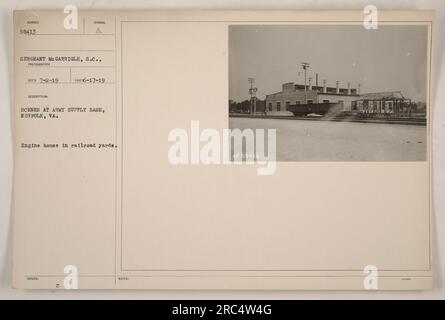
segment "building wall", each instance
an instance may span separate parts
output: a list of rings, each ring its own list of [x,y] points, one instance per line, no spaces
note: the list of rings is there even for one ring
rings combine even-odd
[[[348,89],[344,88],[340,88],[326,87],[327,93],[322,92],[325,88],[320,86],[310,87],[312,89],[307,91],[305,95],[304,85],[296,85],[292,82],[282,84],[282,90],[283,91],[266,96],[266,112],[270,114],[292,114],[287,111],[287,105],[304,104],[307,96],[307,100],[312,100],[312,103],[321,103],[325,102],[336,103],[343,102],[343,111],[351,111],[353,102],[360,99],[360,95],[356,94],[356,89],[350,89],[349,92],[353,94],[348,94]],[[340,93],[335,93],[338,89]]]
[[[301,104],[305,104],[305,95],[304,90],[300,90],[292,91],[289,90],[266,96],[266,109],[268,113],[277,113],[277,112],[285,114],[287,113],[292,114],[286,110],[286,103],[289,103],[291,105],[295,105],[298,100]],[[313,90],[307,90],[307,100],[313,100],[313,103],[317,103],[317,92]],[[279,103],[280,107],[277,107]]]
[[[360,96],[354,95],[349,95],[329,94],[319,93],[318,96],[318,103],[321,103],[325,100],[329,100],[329,102],[332,102],[337,103],[341,101],[343,101],[344,109],[344,111],[351,111],[352,102],[358,100]]]

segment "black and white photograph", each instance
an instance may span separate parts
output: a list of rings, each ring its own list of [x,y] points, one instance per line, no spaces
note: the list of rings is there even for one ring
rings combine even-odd
[[[379,25],[377,29],[367,29],[362,25],[230,25],[229,30],[229,125],[231,129],[276,129],[276,161],[427,161],[427,129],[428,29],[426,25]]]
[[[445,32],[445,0],[383,1],[263,1],[193,1],[189,3],[133,0],[97,1],[75,0],[63,4],[54,0],[4,0],[0,2],[4,46],[0,50],[2,115],[2,191],[0,225],[0,300],[104,300],[135,299],[159,301],[146,309],[149,316],[159,313],[170,319],[281,318],[301,312],[296,300],[342,300],[445,299],[445,197],[445,155],[443,139],[445,135]]]

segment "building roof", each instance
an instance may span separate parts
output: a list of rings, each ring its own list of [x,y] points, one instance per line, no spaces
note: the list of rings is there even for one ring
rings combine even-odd
[[[382,92],[370,93],[366,93],[361,95],[361,100],[384,100],[401,99],[405,99],[405,98],[400,91],[393,91],[391,92]]]
[[[350,96],[354,96],[358,97],[359,95],[356,88],[350,88],[349,91],[350,92],[348,95],[348,88],[339,88],[339,93],[336,92],[336,87],[326,87],[326,92],[323,92],[324,86],[317,86],[313,85],[311,90],[309,90],[310,85],[306,85],[307,92],[314,92],[320,95],[327,95]],[[292,90],[282,90],[278,92],[264,95],[267,97],[270,97],[282,94],[286,94],[291,93],[300,92],[304,91],[305,86],[302,84],[295,84],[292,82],[282,84],[282,87],[287,86]]]
[[[338,96],[349,96],[360,97],[360,95],[356,93],[354,92],[356,91],[351,92],[351,94],[349,94],[342,92],[338,93],[332,92],[326,92],[326,93],[318,91],[317,94],[322,95],[326,95],[333,96],[337,95]]]
[[[351,88],[339,87],[339,92],[338,94],[345,95],[347,95],[348,91],[349,89],[351,93],[351,94],[356,95],[357,93],[357,88]],[[326,86],[326,93],[331,94],[337,94],[336,91],[337,89],[336,87],[332,87]],[[312,90],[318,91],[319,93],[323,93],[324,86],[322,86],[312,85]],[[296,90],[299,89],[305,90],[304,89],[304,84],[295,84],[294,86]],[[309,87],[309,85],[306,86]]]

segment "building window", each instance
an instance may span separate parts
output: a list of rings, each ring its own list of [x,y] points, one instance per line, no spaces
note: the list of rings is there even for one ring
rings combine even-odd
[[[307,102],[307,104],[313,104],[313,100],[312,99],[308,99]]]
[[[339,100],[338,102],[343,108],[344,104],[344,100]]]
[[[393,101],[388,101],[388,109],[391,114],[393,111]]]
[[[288,111],[289,110],[290,102],[288,101],[286,101],[285,106],[285,110]]]
[[[302,104],[301,103],[301,101],[296,101],[296,105]]]
[[[279,102],[277,102],[277,111],[281,111],[281,103]]]
[[[357,101],[352,101],[351,104],[351,110],[357,110]]]
[[[330,101],[331,100],[325,99],[324,98],[323,103],[329,103]]]
[[[272,111],[272,104],[273,103],[269,102],[268,107],[269,111]]]

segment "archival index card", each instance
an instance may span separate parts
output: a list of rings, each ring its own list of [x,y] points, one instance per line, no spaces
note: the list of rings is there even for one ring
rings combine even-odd
[[[13,287],[31,289],[289,289],[416,290],[432,288],[430,229],[431,110],[430,87],[433,13],[428,11],[378,12],[378,20],[368,21],[363,12],[219,12],[79,11],[15,11],[14,16],[14,119],[15,123],[14,188]]]

